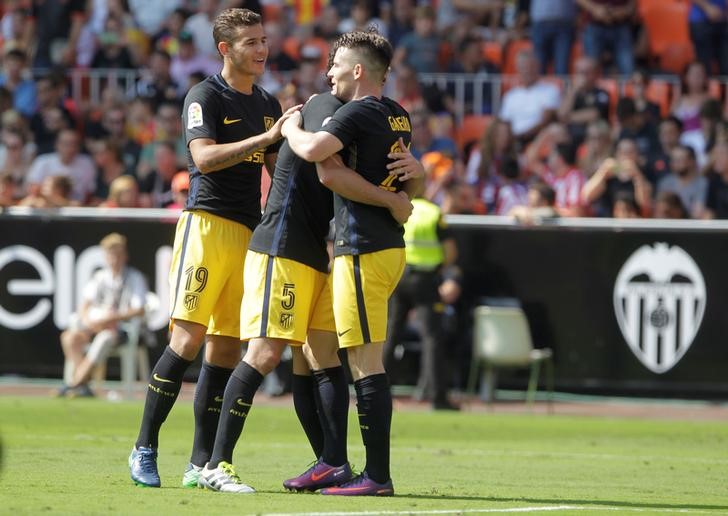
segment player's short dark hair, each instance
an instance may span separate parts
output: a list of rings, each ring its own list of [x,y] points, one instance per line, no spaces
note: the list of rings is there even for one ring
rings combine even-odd
[[[358,52],[371,68],[374,73],[380,74],[383,80],[389,68],[392,59],[393,51],[392,47],[388,40],[379,34],[375,27],[371,27],[365,31],[356,31],[345,33],[338,38],[334,44],[335,49],[346,48]]]
[[[242,27],[247,27],[262,24],[262,19],[261,15],[251,10],[243,8],[230,8],[224,10],[216,17],[213,28],[213,36],[216,47],[222,41],[231,44],[237,38],[238,30]]]

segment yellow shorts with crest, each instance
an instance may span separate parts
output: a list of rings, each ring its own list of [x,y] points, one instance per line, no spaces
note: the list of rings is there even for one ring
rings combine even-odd
[[[207,327],[207,334],[240,338],[240,305],[244,291],[243,266],[247,249],[252,233],[245,225],[202,211],[184,211],[177,224],[169,280],[172,324],[175,319],[198,323]]]
[[[249,286],[244,293],[240,316],[242,341],[260,337],[283,339],[292,344],[304,344],[309,329],[334,332],[335,328],[332,306],[331,287],[329,275],[296,261],[285,258],[264,254],[249,250],[245,262],[245,284]]]
[[[405,248],[393,248],[381,251],[357,255],[343,255],[335,258],[333,268],[333,291],[334,313],[339,344],[342,348],[356,346],[369,343],[377,343],[386,341],[388,310],[388,301],[403,273],[405,265]]]

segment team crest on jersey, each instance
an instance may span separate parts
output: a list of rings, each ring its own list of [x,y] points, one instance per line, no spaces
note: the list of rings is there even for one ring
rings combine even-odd
[[[200,104],[196,102],[192,102],[188,107],[187,116],[187,128],[192,129],[203,125],[203,117],[202,108]]]
[[[670,246],[666,243],[655,243],[653,247],[645,244],[632,254],[618,273],[614,289],[613,300],[616,318],[623,335],[633,353],[652,372],[660,374],[667,372],[677,364],[690,347],[700,327],[706,306],[706,289],[703,276],[697,264],[688,253],[678,246]]]
[[[282,313],[280,317],[280,324],[281,328],[288,330],[289,329],[293,326],[293,323],[294,317],[292,313]]]
[[[265,129],[266,131],[271,129],[275,123],[275,119],[273,117],[265,116],[264,117],[264,123]]]
[[[187,293],[184,297],[183,302],[184,306],[187,311],[193,311],[197,308],[199,301],[199,294]]]

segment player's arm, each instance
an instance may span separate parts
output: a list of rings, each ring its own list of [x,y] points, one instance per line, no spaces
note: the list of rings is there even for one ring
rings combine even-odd
[[[411,214],[412,206],[407,196],[385,190],[368,181],[355,171],[345,166],[339,155],[335,154],[322,162],[316,162],[317,173],[321,183],[334,192],[354,202],[387,208],[398,223],[403,224]]]
[[[237,142],[218,144],[215,140],[208,138],[197,138],[189,142],[189,146],[193,161],[202,174],[206,174],[227,168],[241,162],[252,154],[273,144],[281,138],[281,126],[291,114],[298,111],[301,106],[297,105],[287,110],[270,129],[262,133]]]
[[[315,133],[303,130],[301,127],[302,118],[300,112],[291,115],[283,124],[282,128],[282,132],[293,152],[303,159],[310,162],[321,162],[343,149],[344,145],[337,137],[325,131],[319,131]]]

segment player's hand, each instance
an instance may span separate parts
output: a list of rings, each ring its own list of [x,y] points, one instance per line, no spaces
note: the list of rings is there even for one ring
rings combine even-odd
[[[420,161],[416,159],[407,147],[400,136],[399,141],[400,151],[388,153],[388,158],[394,160],[386,166],[390,175],[394,175],[398,177],[399,181],[405,181],[411,179],[420,178],[425,176],[425,170]]]
[[[276,141],[282,137],[285,137],[285,133],[282,127],[290,120],[294,123],[296,127],[301,125],[302,119],[300,111],[302,107],[302,104],[298,104],[286,110],[270,130],[274,136],[277,135]]]
[[[413,206],[406,192],[400,191],[392,196],[393,201],[389,207],[389,211],[398,224],[402,225],[407,221],[413,210]]]

